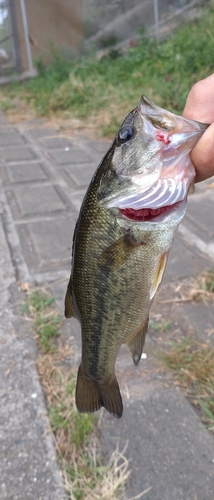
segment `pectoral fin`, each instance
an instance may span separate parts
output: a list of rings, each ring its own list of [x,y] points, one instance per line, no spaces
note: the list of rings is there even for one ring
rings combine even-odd
[[[65,298],[65,308],[64,313],[66,318],[75,317],[76,317],[76,315],[73,304],[72,293],[72,281],[71,276],[68,284],[66,293]]]
[[[150,292],[150,300],[152,300],[162,280],[163,276],[167,261],[168,256],[168,252],[164,254],[163,254],[160,259],[159,262],[155,275],[154,279]]]
[[[145,341],[146,333],[147,333],[149,316],[141,326],[139,330],[132,335],[132,337],[127,339],[125,343],[129,349],[132,355],[135,366],[139,364],[141,357]]]
[[[127,233],[119,239],[109,247],[101,254],[100,261],[101,265],[105,265],[111,267],[112,270],[120,268],[121,266],[125,264],[130,256],[136,248],[145,244],[144,242],[138,242],[131,233]]]

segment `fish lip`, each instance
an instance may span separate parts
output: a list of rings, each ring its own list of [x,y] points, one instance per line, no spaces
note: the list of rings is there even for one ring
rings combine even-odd
[[[192,120],[187,118],[183,116],[178,115],[167,110],[152,102],[148,97],[143,94],[140,99],[138,106],[138,110],[142,117],[146,116],[151,118],[160,115],[169,117],[171,121],[171,130],[174,134],[176,130],[180,132],[181,130],[185,132],[199,132],[203,133],[207,129],[210,124],[201,122],[196,120]]]
[[[166,154],[175,151],[179,153],[184,151],[188,154],[195,145],[198,140],[209,125],[198,121],[192,120],[165,110],[152,102],[144,95],[142,95],[138,107],[138,111],[145,125],[146,123],[153,127],[154,138],[159,142],[163,142]]]

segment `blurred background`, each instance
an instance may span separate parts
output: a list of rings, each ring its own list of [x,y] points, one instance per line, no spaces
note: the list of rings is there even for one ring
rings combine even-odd
[[[42,54],[46,53],[46,60],[48,60],[47,52],[50,44],[54,45],[61,54],[68,57],[93,49],[104,49],[110,45],[124,46],[137,35],[139,29],[145,29],[148,35],[159,39],[168,35],[181,21],[194,18],[198,16],[197,8],[207,3],[207,0],[124,0],[38,0],[0,0],[0,71],[1,81],[4,83],[8,77],[13,78],[18,74],[23,77],[35,75],[34,62]]]
[[[54,442],[67,493],[72,500],[118,499],[210,500],[214,499],[213,450],[214,416],[214,232],[213,223],[214,185],[213,178],[197,185],[195,195],[189,199],[186,217],[179,229],[170,256],[163,284],[153,305],[144,357],[137,371],[124,347],[117,361],[118,376],[126,409],[123,419],[117,422],[99,411],[97,421],[93,416],[77,413],[75,403],[75,380],[80,354],[80,327],[74,318],[65,324],[62,319],[64,298],[70,271],[72,236],[84,194],[94,172],[128,112],[136,107],[142,94],[164,108],[181,115],[192,84],[214,72],[214,0],[0,0],[0,279],[1,285],[0,320],[0,440],[0,499],[64,499],[64,495],[59,493],[55,481],[55,460],[50,448],[50,426],[54,435]],[[34,362],[35,358],[45,397],[41,393]]]
[[[90,132],[96,138],[104,137],[112,139],[126,114],[135,107],[142,93],[161,106],[177,113],[182,112],[188,92],[194,83],[214,72],[214,61],[213,57],[214,41],[213,29],[214,21],[214,0],[50,0],[0,0],[0,105],[11,121],[18,122],[32,115],[43,115],[58,127],[70,135],[76,132]]]

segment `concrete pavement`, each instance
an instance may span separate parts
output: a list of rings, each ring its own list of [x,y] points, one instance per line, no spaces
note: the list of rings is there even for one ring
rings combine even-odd
[[[49,283],[62,315],[64,296],[69,275],[72,238],[75,223],[84,193],[94,171],[110,144],[105,141],[92,141],[86,137],[76,136],[67,139],[39,118],[13,127],[2,114],[0,120],[0,235],[1,257],[0,280],[1,284],[0,369],[0,499],[58,500],[66,497],[56,463],[54,448],[51,438],[46,432],[48,425],[45,414],[45,404],[35,366],[36,346],[29,325],[20,315],[18,304],[23,300],[17,288],[17,281],[45,284]],[[155,337],[151,331],[146,343],[147,359],[136,369],[123,346],[118,357],[117,370],[125,407],[123,419],[117,421],[105,412],[102,420],[101,433],[103,450],[109,455],[119,441],[120,450],[128,439],[127,453],[132,471],[126,499],[148,489],[143,498],[147,500],[214,500],[214,441],[212,435],[203,427],[199,418],[180,390],[168,384],[161,372],[154,368],[152,351],[155,344]],[[214,196],[213,179],[198,185],[196,194],[189,199],[187,215],[176,236],[161,289],[152,310],[152,314],[161,313],[157,302],[172,295],[171,287],[173,283],[212,267],[214,262],[214,233],[213,216]],[[201,303],[197,304],[186,303],[166,306],[165,313],[171,317],[178,335],[185,336],[189,329],[200,340],[211,341],[214,318],[214,308]],[[75,319],[65,322],[65,330],[75,338],[74,362],[78,362],[80,355],[80,328]]]

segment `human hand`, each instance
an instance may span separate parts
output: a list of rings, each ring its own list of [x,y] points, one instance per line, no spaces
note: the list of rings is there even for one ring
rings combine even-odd
[[[196,83],[189,92],[183,114],[184,117],[205,123],[211,124],[207,130],[204,133],[192,151],[190,155],[196,171],[196,178],[195,182],[200,182],[214,175],[214,73],[207,78]]]

